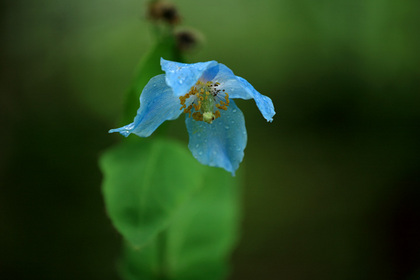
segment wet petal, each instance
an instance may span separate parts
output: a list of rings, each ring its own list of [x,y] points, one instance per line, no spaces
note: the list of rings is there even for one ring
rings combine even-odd
[[[247,92],[255,101],[257,106],[264,117],[267,121],[271,122],[273,121],[273,117],[275,114],[274,106],[272,100],[268,97],[259,93],[259,92],[255,90],[253,86],[246,80],[238,76],[237,75],[237,79],[238,79],[242,86]],[[235,96],[231,98],[241,98],[240,96],[236,97]]]
[[[230,98],[234,99],[237,98],[248,100],[246,99],[254,99],[258,108],[266,120],[271,122],[275,114],[274,107],[272,100],[268,97],[263,95],[256,91],[252,85],[244,79],[238,76],[235,76],[233,72],[229,68],[222,64],[218,65],[219,70],[213,79],[215,82],[219,82],[222,85],[219,87],[225,89],[228,93]]]
[[[166,83],[173,89],[174,95],[178,97],[186,94],[190,89],[200,78],[207,69],[217,65],[217,61],[201,62],[192,64],[188,64],[169,61],[161,58],[161,65],[162,69],[166,74]]]
[[[227,111],[222,111],[221,116],[210,124],[187,117],[186,122],[187,129],[189,133],[189,148],[196,159],[203,164],[211,166],[220,167],[234,174],[243,158],[247,141],[247,137],[244,118],[243,114],[232,100]]]
[[[165,120],[172,120],[178,118],[181,113],[180,107],[181,107],[179,98],[174,95],[172,89],[165,83],[165,75],[163,74],[152,78],[144,88],[140,97],[140,105],[133,123],[117,129],[111,129],[109,133],[118,132],[127,137],[129,134],[133,133],[142,137],[149,137]]]

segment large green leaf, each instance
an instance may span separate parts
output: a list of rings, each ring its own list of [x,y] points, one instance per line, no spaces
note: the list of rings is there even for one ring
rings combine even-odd
[[[172,219],[167,229],[154,238],[145,248],[137,249],[127,243],[121,262],[120,272],[125,280],[143,279],[200,280],[214,280],[223,279],[228,270],[227,261],[236,241],[238,221],[238,188],[237,181],[228,172],[217,168],[205,167],[201,188],[180,208]]]
[[[107,211],[114,225],[118,230],[132,245],[140,248],[167,226],[177,211],[200,186],[202,167],[194,158],[186,147],[174,141],[160,140],[149,141],[145,139],[138,139],[138,141],[125,141],[107,151],[100,159],[100,165],[104,175],[103,190]]]

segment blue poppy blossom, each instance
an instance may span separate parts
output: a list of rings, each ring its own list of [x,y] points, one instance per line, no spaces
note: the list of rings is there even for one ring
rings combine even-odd
[[[235,75],[228,67],[215,61],[187,64],[169,61],[161,59],[161,66],[165,74],[158,75],[152,78],[144,88],[140,97],[140,105],[133,123],[117,129],[112,129],[108,132],[118,132],[127,137],[129,134],[133,133],[141,137],[149,137],[165,120],[173,120],[179,117],[184,112],[186,116],[186,124],[189,135],[189,148],[195,158],[203,164],[222,168],[234,174],[243,158],[247,140],[244,116],[232,99],[254,99],[257,106],[266,120],[271,122],[275,113],[273,104],[270,98],[259,93],[244,79]]]

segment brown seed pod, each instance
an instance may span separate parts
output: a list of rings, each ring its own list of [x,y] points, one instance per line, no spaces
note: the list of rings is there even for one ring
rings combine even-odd
[[[182,51],[190,51],[194,49],[202,43],[203,39],[200,33],[197,32],[189,29],[180,29],[182,30],[178,30],[175,32],[175,36],[177,47],[178,49]]]
[[[181,22],[181,18],[177,9],[175,5],[172,3],[164,1],[153,1],[148,4],[148,17],[152,20],[158,21],[162,21],[167,23],[173,25],[179,24]]]

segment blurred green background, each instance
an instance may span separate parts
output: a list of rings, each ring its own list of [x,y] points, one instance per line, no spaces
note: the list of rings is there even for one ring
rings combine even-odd
[[[238,75],[244,77],[262,93],[272,98],[277,112],[273,123],[266,123],[253,102],[237,101],[246,117],[249,140],[240,172],[244,175],[242,237],[232,258],[233,269],[230,279],[420,279],[420,53],[420,2],[388,0],[269,0],[191,1],[175,1],[186,25],[199,30],[205,38],[202,48],[187,57],[190,62],[216,60],[227,65]],[[0,3],[1,36],[0,117],[2,129],[0,151],[0,279],[118,279],[114,268],[122,240],[107,218],[100,189],[101,177],[97,163],[98,155],[122,137],[107,134],[108,129],[118,126],[124,98],[139,60],[152,45],[152,34],[144,15],[144,0],[41,0],[35,1],[11,0]],[[173,137],[188,142],[184,121],[182,117],[168,126]]]

